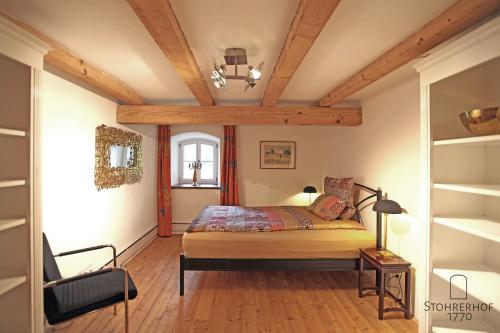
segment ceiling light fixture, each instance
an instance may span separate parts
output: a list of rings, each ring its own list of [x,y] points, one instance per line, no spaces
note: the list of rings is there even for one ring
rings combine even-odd
[[[211,78],[216,88],[221,89],[226,87],[226,80],[243,80],[247,82],[244,91],[246,92],[248,88],[254,88],[256,85],[256,81],[261,79],[263,66],[264,62],[262,62],[256,67],[250,64],[248,67],[247,75],[238,75],[238,65],[248,65],[246,49],[242,48],[229,48],[225,50],[225,64],[217,65],[214,58],[214,70],[212,71]],[[227,75],[226,72],[227,66],[234,66],[234,75]]]

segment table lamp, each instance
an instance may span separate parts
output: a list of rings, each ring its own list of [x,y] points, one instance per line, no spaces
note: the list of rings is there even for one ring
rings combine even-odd
[[[400,218],[392,221],[389,227],[394,235],[398,236],[398,250],[397,254],[400,255],[401,247],[401,241],[402,237],[407,236],[411,229],[413,224],[416,223],[416,219],[407,213],[402,207],[403,213]]]
[[[394,256],[391,252],[387,251],[387,214],[402,214],[402,209],[400,205],[396,202],[392,200],[387,199],[383,199],[376,202],[373,207],[373,211],[384,214],[384,236],[383,249],[378,253],[382,258]]]
[[[315,187],[313,186],[307,186],[303,189],[303,193],[308,193],[309,195],[309,206],[311,203],[311,196],[313,193],[317,193],[317,191]]]

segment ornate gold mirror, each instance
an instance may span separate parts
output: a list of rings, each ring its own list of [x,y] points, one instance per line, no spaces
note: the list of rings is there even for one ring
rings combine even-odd
[[[142,136],[131,132],[112,127],[102,125],[96,128],[95,179],[95,185],[98,190],[109,188],[119,187],[124,184],[133,184],[141,181],[143,172],[142,155]]]

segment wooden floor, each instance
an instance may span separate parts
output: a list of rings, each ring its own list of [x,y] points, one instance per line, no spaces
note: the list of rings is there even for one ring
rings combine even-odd
[[[139,296],[130,303],[130,332],[328,332],[417,332],[417,324],[415,320],[404,320],[399,313],[387,314],[392,318],[381,321],[377,319],[377,297],[373,296],[360,299],[357,295],[357,272],[186,272],[185,297],[180,297],[178,291],[179,261],[178,257],[181,249],[181,236],[175,236],[168,238],[160,238],[154,241],[133,259],[127,266],[139,290]],[[113,316],[112,309],[106,309],[80,318],[62,327],[55,328],[55,332],[124,332],[123,305],[119,305],[118,317]]]

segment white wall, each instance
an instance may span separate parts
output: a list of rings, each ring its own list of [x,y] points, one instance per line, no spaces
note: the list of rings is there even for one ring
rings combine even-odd
[[[134,126],[124,127],[116,123],[116,104],[76,85],[44,71],[43,78],[42,110],[40,115],[41,165],[41,192],[43,229],[47,236],[54,252],[58,252],[100,244],[114,244],[120,252],[156,225],[156,142],[157,126]],[[97,191],[94,182],[95,142],[95,128],[102,124],[130,130],[143,135],[144,175],[141,183]],[[63,275],[71,275],[85,270],[99,268],[111,258],[111,250],[102,250],[91,253],[67,257],[59,260]]]
[[[338,132],[339,127],[313,126],[238,126],[237,137],[237,151],[240,192],[240,200],[242,205],[251,206],[288,205],[308,205],[310,197],[302,192],[305,186],[312,185],[316,187],[319,193],[323,189],[322,180],[327,175],[336,175],[335,164],[330,166],[328,156],[333,154],[336,144],[334,140],[334,134]],[[296,141],[296,169],[260,169],[260,141]]]
[[[359,127],[343,128],[336,137],[335,154],[328,155],[330,165],[337,175],[353,175],[358,182],[374,187],[380,186],[385,193],[408,211],[408,215],[389,216],[389,224],[399,228],[411,224],[411,230],[404,236],[400,238],[389,228],[388,248],[396,253],[400,250],[401,256],[410,261],[413,267],[418,271],[420,260],[420,248],[423,243],[420,236],[419,215],[420,182],[419,177],[420,153],[420,137],[419,80],[416,76],[362,101],[363,115],[363,125]],[[364,220],[370,230],[375,231],[375,216],[370,210],[364,213]],[[416,287],[419,288],[418,277]],[[421,306],[416,303],[415,308]]]
[[[399,184],[406,190],[409,186],[418,187],[419,130],[418,123],[418,101],[419,95],[418,80],[404,83],[398,91],[389,91],[364,101],[363,106],[364,124],[358,127],[300,126],[237,126],[237,151],[240,197],[241,204],[247,206],[284,205],[307,205],[309,197],[301,191],[306,185],[314,185],[320,193],[323,189],[323,180],[325,176],[347,177],[353,176],[360,182],[372,187],[381,186],[385,190],[391,192],[387,187],[392,183],[393,173],[401,177]],[[205,204],[218,204],[218,191],[202,189],[173,189],[173,210],[174,222],[190,222],[196,215]],[[296,141],[296,169],[260,169],[260,141]],[[172,126],[172,135],[192,131],[207,133],[223,138],[222,126]],[[372,148],[376,142],[380,142],[383,150]],[[414,202],[413,206],[405,209],[417,210],[418,202]],[[411,115],[404,113],[402,108],[411,110]],[[396,95],[396,99],[399,103],[394,103],[392,95]],[[369,226],[374,233],[375,228],[374,224]],[[399,90],[406,94],[399,97]],[[405,154],[400,154],[401,149],[405,149]],[[396,159],[392,158],[401,155]]]

